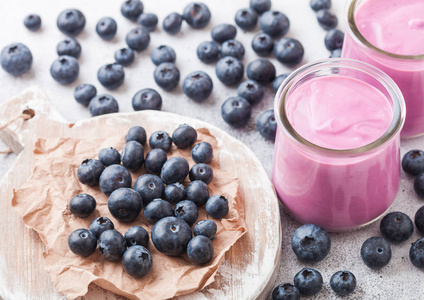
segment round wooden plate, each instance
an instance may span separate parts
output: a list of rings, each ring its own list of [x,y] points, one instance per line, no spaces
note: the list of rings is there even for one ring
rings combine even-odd
[[[42,256],[44,245],[34,231],[26,229],[20,217],[12,208],[10,203],[14,189],[19,188],[27,179],[32,171],[34,141],[38,138],[60,137],[66,129],[73,126],[72,132],[76,134],[86,126],[98,126],[101,133],[102,124],[117,124],[117,134],[126,134],[119,131],[119,124],[123,124],[127,128],[128,124],[135,123],[142,126],[144,122],[160,122],[164,129],[173,128],[182,123],[186,123],[196,128],[207,127],[218,141],[220,152],[219,158],[222,168],[238,177],[244,203],[245,219],[248,231],[227,253],[223,262],[218,271],[215,282],[199,292],[181,297],[185,299],[265,299],[273,287],[280,262],[281,252],[281,231],[278,201],[270,179],[260,162],[248,147],[219,128],[198,120],[164,112],[146,111],[108,115],[88,119],[72,124],[67,123],[65,119],[59,115],[41,90],[35,87],[0,105],[0,124],[3,124],[21,114],[24,109],[30,108],[36,113],[30,121],[19,118],[0,132],[0,138],[18,155],[14,164],[0,182],[0,229],[1,233],[0,246],[0,296],[6,299],[63,299],[65,296],[56,292],[44,267]],[[92,285],[84,299],[116,299],[120,297]]]

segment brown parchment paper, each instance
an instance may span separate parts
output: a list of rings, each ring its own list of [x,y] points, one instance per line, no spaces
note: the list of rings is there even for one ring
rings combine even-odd
[[[96,158],[100,149],[111,146],[121,151],[124,145],[124,137],[125,133],[105,139],[94,139],[89,136],[78,138],[37,139],[34,152],[35,162],[33,173],[24,186],[14,191],[12,205],[21,215],[26,226],[37,231],[46,247],[44,255],[46,267],[57,290],[72,299],[86,294],[91,282],[105,289],[132,299],[165,299],[198,291],[213,282],[219,265],[225,253],[246,231],[244,220],[243,202],[240,196],[238,183],[235,177],[219,167],[217,141],[206,128],[198,129],[198,142],[207,140],[214,148],[214,157],[211,165],[214,172],[214,179],[209,185],[211,195],[216,194],[226,195],[230,202],[230,212],[224,219],[214,220],[218,226],[217,236],[213,241],[214,253],[212,261],[207,265],[200,267],[191,264],[186,255],[179,257],[169,257],[157,251],[150,239],[148,247],[153,259],[153,267],[150,273],[141,279],[134,279],[125,273],[120,262],[111,262],[105,259],[98,250],[86,259],[72,253],[68,246],[68,238],[71,232],[79,228],[88,228],[93,219],[100,216],[106,216],[114,222],[115,228],[123,234],[130,226],[141,225],[150,232],[152,226],[144,219],[143,211],[133,223],[121,223],[112,217],[107,208],[107,198],[98,187],[90,187],[80,183],[76,175],[78,167],[85,158]],[[71,198],[80,193],[90,193],[97,201],[96,211],[87,218],[79,218],[69,213],[68,205]],[[184,156],[192,167],[195,163],[191,158],[189,149],[183,150],[177,149],[174,144],[167,156]],[[210,218],[203,207],[199,211],[199,220]],[[144,167],[137,173],[132,173],[133,185],[138,176],[145,173]],[[145,155],[151,148],[146,143]],[[189,181],[187,178],[183,185],[188,185]],[[148,132],[148,138],[152,132]]]

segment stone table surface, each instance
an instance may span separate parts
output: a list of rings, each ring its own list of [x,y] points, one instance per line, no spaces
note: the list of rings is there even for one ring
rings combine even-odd
[[[116,50],[125,46],[125,34],[137,25],[121,16],[120,11],[121,0],[76,0],[46,1],[17,0],[13,1],[2,1],[0,12],[0,48],[12,42],[22,42],[31,49],[34,59],[32,69],[22,77],[15,78],[0,70],[0,102],[5,101],[29,86],[38,85],[44,90],[56,108],[68,121],[73,122],[90,117],[88,109],[78,104],[73,98],[73,88],[82,83],[91,83],[95,85],[99,93],[108,93],[96,79],[97,70],[102,65],[113,62],[113,55]],[[221,119],[220,108],[223,101],[237,94],[236,87],[226,87],[215,76],[214,64],[207,65],[197,60],[196,49],[200,41],[211,40],[210,33],[213,26],[222,23],[234,23],[234,16],[237,10],[249,6],[249,0],[202,0],[211,9],[212,19],[208,26],[201,30],[195,30],[184,24],[180,32],[172,37],[159,28],[151,34],[151,43],[145,51],[137,53],[135,61],[130,67],[125,68],[126,76],[124,84],[110,93],[118,100],[121,112],[132,112],[131,98],[141,88],[155,88],[163,98],[162,110],[201,119],[222,128],[249,146],[262,162],[269,175],[272,168],[273,144],[263,139],[256,129],[256,121],[261,112],[273,107],[274,95],[271,87],[267,87],[264,100],[254,107],[251,121],[242,129],[231,128]],[[329,286],[330,275],[340,270],[351,270],[356,276],[358,285],[355,292],[346,299],[424,299],[424,274],[410,263],[408,254],[411,243],[420,237],[416,231],[408,241],[392,247],[393,256],[389,265],[379,271],[373,271],[366,267],[360,256],[361,245],[368,237],[380,235],[378,222],[356,231],[330,234],[332,241],[332,248],[328,257],[313,266],[297,260],[290,246],[291,236],[299,225],[281,209],[281,219],[283,235],[282,250],[282,260],[276,284],[293,282],[293,276],[304,267],[314,267],[322,273],[324,280],[324,289],[311,299],[338,299]],[[66,37],[56,28],[56,19],[59,13],[66,8],[78,8],[85,14],[87,21],[85,29],[77,38],[83,48],[80,60],[80,75],[76,82],[63,86],[54,81],[49,74],[50,65],[56,57],[56,44]],[[329,57],[329,53],[323,43],[326,32],[318,25],[314,12],[309,8],[309,0],[272,0],[272,9],[283,12],[289,17],[291,24],[287,37],[297,38],[305,47],[305,57],[302,64]],[[150,51],[161,44],[169,45],[174,48],[177,54],[176,64],[181,73],[180,85],[171,92],[162,91],[155,83],[153,77],[154,66],[150,59]],[[207,101],[201,104],[193,102],[182,93],[181,82],[188,73],[201,69],[210,75],[214,83],[214,91]],[[415,195],[413,188],[413,179],[402,172],[401,186],[391,211],[402,211],[412,218],[424,202]],[[143,0],[145,11],[158,14],[160,25],[165,16],[172,12],[181,12],[189,0]],[[95,33],[95,24],[103,16],[111,16],[118,22],[117,36],[111,41],[104,41]],[[260,30],[258,26],[248,33],[238,29],[237,39],[245,46],[246,54],[243,60],[245,66],[257,57],[250,46],[252,38]],[[38,13],[43,19],[42,29],[34,33],[27,30],[23,25],[23,18],[30,13]],[[345,30],[344,15],[346,0],[335,0],[331,9],[339,18],[339,29]],[[412,148],[424,148],[424,137],[402,141],[402,155]],[[0,155],[0,177],[4,174],[14,161],[16,154]],[[268,58],[273,62],[279,74],[292,71],[274,59],[272,55]],[[0,144],[0,151],[6,148]]]

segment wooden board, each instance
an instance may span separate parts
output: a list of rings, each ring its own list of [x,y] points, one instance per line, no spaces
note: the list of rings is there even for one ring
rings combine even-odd
[[[273,187],[268,175],[255,155],[242,143],[216,127],[201,121],[165,112],[149,111],[108,115],[81,121],[75,124],[69,124],[60,116],[40,89],[33,87],[0,106],[0,125],[20,115],[24,109],[32,109],[35,113],[34,118],[25,121],[21,117],[0,131],[0,137],[14,152],[19,154],[14,164],[0,182],[0,229],[2,233],[0,239],[0,298],[9,299],[63,299],[67,297],[56,292],[44,267],[42,256],[44,246],[36,232],[26,229],[20,217],[12,208],[10,203],[13,191],[24,183],[31,173],[33,162],[33,146],[36,138],[60,137],[71,126],[73,132],[83,131],[85,126],[94,126],[105,119],[116,124],[124,124],[126,129],[132,121],[142,125],[144,121],[155,121],[174,127],[185,122],[196,128],[205,127],[217,138],[220,150],[219,160],[222,168],[238,177],[244,204],[248,233],[239,240],[226,255],[224,260],[218,271],[216,282],[197,293],[180,298],[189,299],[266,299],[274,284],[281,258],[281,231],[278,201]],[[84,299],[115,299],[122,298],[92,285]]]

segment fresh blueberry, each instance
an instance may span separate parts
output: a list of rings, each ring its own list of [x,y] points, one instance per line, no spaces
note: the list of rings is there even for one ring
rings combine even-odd
[[[113,18],[109,17],[102,17],[98,22],[96,26],[96,31],[99,36],[103,39],[105,40],[109,40],[113,39],[116,34],[117,30],[117,24]]]
[[[167,184],[170,184],[178,182],[183,182],[187,176],[189,172],[189,165],[186,159],[182,157],[170,157],[165,163],[162,168],[161,173],[161,177],[163,181]]]
[[[158,174],[160,174],[162,167],[165,163],[167,160],[167,156],[166,152],[162,149],[158,148],[157,149],[153,149],[147,153],[144,164],[147,173]]]
[[[165,195],[168,200],[174,203],[177,203],[185,199],[186,199],[186,192],[184,186],[180,183],[172,183],[174,184],[167,185],[165,189]]]
[[[147,136],[144,128],[140,126],[132,126],[128,131],[125,137],[125,142],[127,143],[131,141],[136,141],[143,145],[146,143]]]
[[[405,214],[401,212],[391,212],[383,217],[380,223],[380,230],[383,236],[391,242],[398,243],[405,241],[413,234],[414,226],[412,220]]]
[[[104,231],[98,238],[99,249],[103,256],[110,261],[120,261],[126,249],[126,241],[124,237],[121,233],[114,229]]]
[[[136,21],[146,30],[150,32],[154,31],[158,23],[158,18],[156,14],[150,13],[141,13]]]
[[[274,46],[274,42],[271,36],[265,33],[259,32],[261,33],[258,33],[253,37],[251,45],[256,54],[260,56],[267,56],[272,53]]]
[[[183,149],[190,148],[197,140],[197,132],[192,126],[185,124],[180,124],[177,129],[175,129],[172,135],[172,139],[174,143],[179,149]]]
[[[274,46],[274,55],[278,61],[289,66],[293,66],[301,62],[303,58],[304,54],[304,49],[302,45],[298,40],[291,38],[281,38]]]
[[[290,22],[286,15],[280,12],[276,11],[265,11],[261,16],[259,20],[259,25],[263,32],[273,37],[277,37],[285,35],[288,31],[290,26]]]
[[[265,84],[271,83],[274,80],[276,75],[276,71],[274,65],[267,59],[263,58],[259,58],[251,62],[247,67],[247,75],[249,79],[257,81],[258,83]]]
[[[111,165],[105,168],[105,169],[101,175],[99,184],[101,189],[104,194],[108,196],[115,190],[119,188],[131,188],[132,179],[130,174],[128,170],[124,167],[120,165],[116,164],[117,165]]]
[[[143,13],[144,8],[143,3],[139,0],[127,0],[121,4],[121,14],[126,18],[133,21],[137,20],[138,16]]]
[[[327,32],[327,33],[324,40],[326,48],[330,51],[334,51],[333,50],[342,48],[344,39],[344,33],[341,31],[337,29],[332,29]]]
[[[144,276],[148,274],[153,266],[153,262],[152,257],[149,251],[145,247],[138,245],[128,248],[124,253],[122,259],[122,265],[124,270],[131,276],[135,278],[139,278]]]
[[[161,219],[154,225],[152,229],[151,234],[152,241],[158,251],[167,255],[174,256],[182,255],[186,252],[187,246],[192,237],[192,232],[190,227],[184,220],[174,217],[167,217],[162,219]]]
[[[90,101],[89,106],[90,114],[93,116],[97,116],[111,113],[115,113],[119,111],[119,107],[118,103],[115,98],[108,94],[101,94],[96,96]]]
[[[250,8],[254,9],[258,14],[261,14],[269,10],[271,6],[271,1],[269,0],[250,0]]]
[[[327,233],[324,229],[317,225],[311,224],[305,224],[297,229],[294,234],[292,238],[292,248],[297,257],[301,260],[310,263],[315,263],[320,261],[324,259],[328,254],[330,250],[331,246],[331,241]]]
[[[228,214],[229,210],[229,206],[228,199],[223,196],[218,195],[214,195],[207,200],[206,206],[206,210],[209,215],[214,218],[217,219],[223,218]]]
[[[176,59],[176,53],[170,46],[162,45],[152,50],[151,55],[151,59],[153,63],[157,66],[165,62],[174,63]]]
[[[200,235],[205,236],[211,240],[215,239],[215,236],[217,231],[217,227],[216,223],[212,220],[206,219],[207,220],[202,220],[197,223],[194,227],[193,231],[195,236],[196,236]]]
[[[213,149],[210,143],[206,142],[200,142],[193,147],[191,151],[191,155],[193,159],[196,163],[209,163],[212,161],[213,155]]]
[[[369,268],[374,269],[380,269],[387,265],[390,261],[392,256],[390,244],[382,237],[371,237],[364,242],[361,248],[361,256],[364,262]]]
[[[135,56],[134,51],[130,48],[122,48],[118,50],[117,50],[114,55],[115,61],[123,66],[128,66],[132,64],[135,58]]]
[[[422,173],[420,173],[416,178],[415,176],[414,183],[414,189],[415,191],[420,197],[424,197],[424,172]]]
[[[213,172],[212,168],[208,165],[203,163],[199,163],[201,164],[197,164],[192,167],[189,173],[189,177],[191,181],[200,180],[207,184],[208,184],[212,181],[213,177]]]
[[[344,296],[351,294],[355,289],[356,287],[356,277],[351,272],[347,271],[339,271],[335,273],[331,277],[330,281],[330,285],[333,290],[337,295]]]
[[[257,24],[258,16],[255,10],[250,8],[244,8],[246,9],[241,9],[236,12],[235,19],[235,23],[242,29],[246,31],[252,30],[256,25]]]
[[[31,67],[33,59],[31,52],[26,46],[20,43],[14,43],[4,47],[0,55],[0,59],[2,68],[8,73],[12,75],[17,76],[21,75],[27,72]]]
[[[150,147],[153,149],[159,148],[165,150],[163,151],[167,152],[171,149],[172,145],[172,139],[169,135],[169,134],[164,131],[157,131],[153,133],[152,134],[149,140]]]
[[[415,224],[419,232],[424,235],[424,206],[422,206],[416,213],[414,219]]]
[[[213,83],[209,75],[202,71],[194,71],[186,76],[183,82],[183,92],[190,98],[197,102],[201,102],[208,98],[211,94],[213,89]]]
[[[209,197],[209,190],[207,184],[200,180],[195,180],[190,183],[186,191],[187,199],[193,202],[198,206],[202,206],[208,201]]]
[[[163,30],[169,34],[175,34],[180,31],[182,24],[183,19],[181,15],[177,13],[174,12],[165,17],[163,21]]]
[[[246,99],[239,97],[231,97],[224,102],[221,107],[221,115],[225,122],[234,127],[239,127],[245,125],[249,120],[251,116],[252,110],[250,103]]]
[[[69,208],[71,213],[79,217],[83,218],[87,217],[94,212],[94,211],[96,207],[96,202],[94,198],[90,195],[88,194],[79,194],[74,197],[71,200],[69,204]]]
[[[177,203],[174,208],[174,216],[183,220],[190,226],[191,226],[195,223],[198,218],[198,209],[195,203],[189,200],[184,200]]]
[[[155,223],[159,220],[166,217],[173,216],[173,210],[172,205],[168,202],[162,199],[158,198],[156,198],[147,205],[144,210],[144,216],[146,220],[150,223],[154,224]]]
[[[228,85],[234,85],[238,83],[242,79],[244,72],[244,66],[242,62],[237,59],[233,57],[224,57],[219,60],[216,65],[216,74],[218,78],[223,84]]]
[[[161,178],[156,175],[150,174],[144,174],[139,177],[136,181],[134,185],[133,189],[139,193],[142,197],[144,206],[146,206],[153,200],[157,198],[161,198],[164,192],[165,187],[163,182]]]
[[[219,48],[218,44],[212,41],[207,41],[200,43],[197,49],[197,56],[202,62],[207,63],[211,63],[216,61],[219,57]]]
[[[144,149],[142,145],[138,142],[136,141],[129,141],[124,147],[122,151],[121,156],[122,165],[129,170],[134,171],[135,171],[139,170],[142,166],[144,162]]]
[[[50,70],[51,76],[58,82],[65,85],[74,82],[77,78],[79,74],[79,66],[78,61],[73,56],[61,56],[56,59],[52,64]]]
[[[275,78],[273,82],[273,89],[275,93],[277,92],[280,86],[283,82],[290,74],[291,73],[286,73],[281,75],[280,75]]]
[[[97,238],[93,233],[86,229],[77,229],[71,233],[68,240],[68,244],[71,251],[75,254],[83,257],[87,257],[91,255],[96,250],[97,246]]]
[[[62,33],[69,36],[75,36],[79,34],[84,28],[85,27],[86,21],[85,17],[82,12],[76,9],[67,9],[62,12],[59,15],[57,19],[57,26]]]
[[[259,103],[262,99],[264,95],[264,90],[263,88],[257,81],[253,80],[248,80],[241,83],[238,88],[238,96],[243,98],[247,100],[252,105]]]
[[[416,267],[422,269],[424,269],[424,238],[420,238],[415,242],[412,245],[410,249],[409,255],[411,263]]]
[[[98,217],[92,221],[89,227],[89,231],[93,233],[97,239],[99,237],[104,231],[114,229],[114,225],[110,219],[106,217]]]
[[[129,48],[130,48],[136,51],[141,51],[145,50],[148,46],[150,42],[150,36],[149,32],[144,29],[140,27],[139,27],[132,29],[126,36],[126,42]]]
[[[79,57],[81,53],[81,47],[77,40],[73,38],[66,38],[66,39],[58,43],[56,49],[58,56],[66,55],[76,57],[74,58],[79,58]]]
[[[240,60],[244,57],[245,51],[243,45],[239,42],[235,40],[226,40],[221,46],[221,57],[224,57],[229,56],[234,57]]]
[[[177,86],[180,78],[180,73],[178,68],[172,63],[163,63],[161,64],[155,68],[154,74],[154,78],[157,85],[163,89],[168,91],[171,90]]]
[[[187,255],[191,262],[197,265],[203,265],[211,261],[213,256],[213,246],[211,240],[204,236],[200,235],[192,238],[188,244],[187,249]]]
[[[107,147],[109,148],[104,148],[99,151],[98,157],[101,162],[106,166],[109,166],[113,164],[120,164],[121,162],[121,156],[119,152],[115,149],[111,147]]]
[[[183,14],[183,18],[187,23],[187,24],[196,29],[198,29],[206,27],[209,22],[211,18],[211,14],[210,11],[206,5],[202,3],[189,3],[184,9]]]
[[[317,294],[322,288],[323,284],[323,280],[322,276],[319,271],[309,268],[304,268],[294,276],[294,284],[298,289],[303,296],[309,296]]]
[[[237,34],[237,30],[236,27],[230,24],[219,24],[212,29],[211,34],[212,39],[216,42],[220,44],[226,41],[227,40],[234,39]]]
[[[77,102],[85,106],[88,106],[92,98],[96,96],[97,92],[96,88],[93,85],[89,84],[82,84],[78,86],[77,86],[75,90],[74,91],[74,97]]]
[[[342,49],[336,49],[332,51],[331,52],[331,53],[329,57],[330,58],[339,58],[341,57]]]
[[[271,109],[263,112],[259,117],[257,121],[257,127],[259,132],[265,139],[274,141],[275,139],[277,127],[277,122],[275,118],[274,111],[275,110]]]
[[[336,15],[332,12],[326,9],[322,9],[318,11],[317,10],[316,16],[317,14],[317,20],[320,25],[323,29],[328,30],[332,29],[336,27],[338,23],[338,19]]]
[[[133,96],[132,103],[133,108],[135,111],[146,110],[161,110],[162,104],[162,99],[158,92],[153,89],[147,88],[139,91]]]
[[[104,65],[98,70],[97,77],[100,83],[106,88],[112,90],[117,88],[123,84],[125,76],[124,70],[122,65],[117,63],[111,63],[113,64],[108,64]]]
[[[24,18],[24,25],[28,30],[33,31],[37,31],[41,26],[41,21],[42,23],[40,16],[36,14],[30,14]]]
[[[416,176],[423,172],[424,172],[424,151],[420,150],[411,150],[404,155],[402,159],[402,169],[403,169],[405,173]]]
[[[300,292],[297,287],[289,283],[285,283],[287,284],[281,284],[274,288],[274,289],[272,293],[272,300],[299,300],[300,298]]]
[[[310,0],[310,7],[315,11],[317,11],[323,9],[330,9],[332,4],[331,0]]]
[[[105,168],[103,164],[98,160],[94,159],[85,159],[78,168],[77,175],[78,178],[81,183],[91,186],[94,186],[99,184],[99,179],[101,175]]]
[[[109,197],[108,202],[108,208],[113,217],[115,217],[118,221],[127,223],[135,220],[138,216],[141,211],[143,206],[143,202],[141,197],[139,193],[130,188],[119,188],[112,192]]]
[[[149,239],[149,235],[147,231],[143,227],[139,226],[131,226],[126,232],[124,236],[124,237],[126,241],[127,247],[135,246],[136,245],[140,245],[144,247],[148,246]]]

